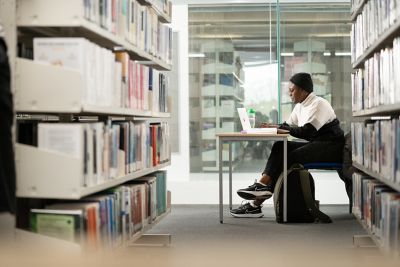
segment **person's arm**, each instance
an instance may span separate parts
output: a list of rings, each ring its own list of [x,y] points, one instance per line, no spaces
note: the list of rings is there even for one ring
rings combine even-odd
[[[310,139],[317,131],[315,127],[310,123],[308,123],[301,127],[290,125],[285,122],[279,126],[279,130],[280,129],[288,130],[293,137],[299,138],[307,140],[311,140]]]

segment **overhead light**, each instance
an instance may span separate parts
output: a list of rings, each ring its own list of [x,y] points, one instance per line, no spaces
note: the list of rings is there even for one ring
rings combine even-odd
[[[271,62],[267,61],[255,61],[251,62],[244,62],[244,66],[246,67],[259,66],[261,66],[267,65]]]
[[[285,52],[281,53],[281,56],[294,56],[294,53],[292,52]]]
[[[372,115],[371,120],[390,120],[391,118],[391,116],[373,116]]]
[[[205,54],[203,53],[189,53],[188,56],[190,58],[204,58],[205,56]]]
[[[335,56],[351,56],[351,52],[335,52]]]
[[[326,56],[331,56],[331,52],[324,52],[323,55]]]

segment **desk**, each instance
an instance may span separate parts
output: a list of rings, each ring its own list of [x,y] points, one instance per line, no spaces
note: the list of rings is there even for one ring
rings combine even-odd
[[[231,133],[220,133],[216,135],[218,139],[219,151],[219,157],[218,161],[219,165],[219,201],[220,223],[223,223],[223,161],[222,157],[223,143],[225,142],[229,142],[229,208],[232,209],[232,147],[230,143],[240,141],[283,141],[284,146],[283,161],[284,188],[284,210],[283,208],[284,216],[283,221],[286,222],[287,220],[287,201],[286,203],[287,195],[287,142],[288,134],[253,134]]]

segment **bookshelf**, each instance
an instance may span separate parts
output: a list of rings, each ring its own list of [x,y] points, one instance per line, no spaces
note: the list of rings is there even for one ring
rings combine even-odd
[[[171,2],[168,2],[164,0],[139,0],[137,1],[143,5],[149,6],[153,9],[154,9],[158,16],[160,21],[162,21],[164,23],[171,23]]]
[[[323,54],[326,50],[326,46],[324,42],[317,41],[308,39],[310,40],[301,41],[294,43],[293,51],[297,57],[303,57],[304,62],[300,63],[294,64],[293,69],[294,73],[301,72],[306,72],[310,73],[313,79],[314,83],[313,93],[321,97],[326,99],[331,104],[331,91],[328,74],[327,68],[325,63]]]
[[[353,117],[363,117],[367,116],[384,115],[400,114],[400,104],[398,103],[396,104],[390,104],[376,107],[353,112]]]
[[[355,215],[355,216],[357,220],[363,228],[369,235],[374,243],[378,248],[382,249],[383,246],[381,241],[371,230],[366,224],[363,219],[362,219],[357,215]]]
[[[19,0],[18,3],[16,22],[20,31],[25,32],[38,34],[52,37],[56,36],[69,37],[83,36],[93,42],[105,48],[122,47],[126,49],[131,56],[139,60],[146,60],[156,68],[163,70],[171,70],[171,65],[164,60],[161,60],[157,55],[153,55],[147,52],[142,48],[128,41],[124,37],[111,32],[105,29],[93,22],[87,20],[84,16],[84,7],[82,1],[77,1],[59,0],[55,1],[37,0],[29,1]]]
[[[239,55],[235,50],[231,42],[217,40],[219,41],[213,41],[203,42],[201,46],[201,51],[205,56],[199,64],[200,109],[201,113],[199,120],[201,135],[200,139],[202,171],[218,171],[218,165],[217,156],[219,152],[219,147],[217,146],[215,134],[219,132],[236,132],[240,130],[240,123],[237,117],[237,113],[236,108],[243,107],[244,97],[244,90],[243,85],[245,77],[240,61]],[[240,144],[233,144],[232,153],[234,163],[241,155]],[[228,147],[223,147],[223,158],[224,162],[228,162]]]
[[[144,234],[149,231],[156,225],[164,219],[167,215],[171,213],[171,208],[168,208],[166,212],[156,218],[151,224],[147,225],[142,229],[138,232],[133,235],[130,240],[128,244],[127,242],[127,246],[129,246],[133,244]]]
[[[370,58],[374,53],[387,46],[393,44],[393,40],[394,38],[399,36],[398,34],[400,27],[400,21],[397,21],[396,23],[392,25],[380,35],[378,39],[374,41],[374,43],[368,47],[366,51],[354,62],[353,63],[353,69],[362,68],[363,64],[364,63],[366,59]]]
[[[48,114],[55,113],[106,115],[130,116],[153,117],[169,117],[170,113],[138,110],[129,108],[96,106],[85,103],[83,94],[85,87],[82,76],[78,71],[57,67],[59,66],[48,65],[21,58],[16,58],[16,87],[15,94],[16,98],[15,105],[16,110],[21,113],[46,113]],[[47,77],[43,80],[39,77]]]
[[[80,160],[58,153],[54,153],[36,148],[28,145],[16,144],[16,157],[18,173],[17,188],[17,196],[25,198],[67,199],[78,199],[122,184],[126,182],[152,173],[165,167],[170,165],[170,161],[149,168],[145,168],[98,184],[86,187],[82,186],[83,176],[83,164]]]
[[[374,242],[385,254],[395,257],[399,257],[400,239],[398,235],[400,218],[400,171],[399,159],[400,142],[399,125],[400,103],[396,96],[398,66],[395,63],[397,55],[400,21],[399,13],[400,7],[393,5],[381,10],[375,8],[381,1],[353,1],[353,12],[351,18],[353,24],[352,31],[352,52],[353,82],[352,86],[354,123],[352,123],[353,165],[357,171],[353,176],[353,199],[356,199],[353,206],[353,213]]]
[[[162,71],[171,71],[172,54],[171,49],[171,28],[165,24],[171,22],[171,1],[130,1],[62,0],[50,1],[40,0],[24,1],[1,0],[0,6],[13,6],[13,11],[7,19],[6,31],[16,35],[16,39],[9,41],[9,47],[18,48],[18,53],[12,53],[14,105],[17,116],[15,151],[17,174],[17,227],[25,230],[29,228],[30,209],[50,209],[53,204],[67,205],[74,204],[82,205],[84,220],[89,225],[89,206],[88,201],[96,202],[98,216],[94,225],[103,225],[104,208],[99,203],[107,200],[109,216],[106,223],[111,225],[109,236],[105,237],[114,247],[121,239],[127,243],[133,242],[170,212],[170,193],[166,189],[166,173],[161,170],[170,165],[169,128],[167,123],[171,115],[167,87]],[[89,88],[98,88],[102,80],[95,86],[89,84],[84,71],[30,59],[29,52],[33,55],[36,37],[45,38],[79,38],[100,51],[107,51],[115,64],[120,66],[111,72],[103,72],[107,82],[104,86],[129,91],[129,103],[123,100],[126,95],[121,94],[120,101],[89,102],[86,94]],[[84,130],[84,149],[79,157],[42,147],[38,144],[19,143],[20,123],[26,122],[49,126],[76,125]],[[141,76],[124,76],[122,63],[116,54],[121,52],[127,55],[130,71],[137,71]],[[142,205],[140,229],[128,229],[128,215],[131,225],[138,219],[139,210],[133,214],[130,210],[136,208],[131,200]],[[131,102],[131,86],[137,86],[146,91],[136,98],[138,109]],[[146,198],[152,199],[148,213],[153,212],[148,218],[145,214]],[[93,232],[87,228],[83,239],[89,239]],[[39,129],[31,136],[40,142]],[[141,16],[143,25],[136,24],[136,16]],[[139,80],[136,85],[127,84],[135,79]],[[95,182],[88,182],[88,174],[94,178]],[[130,25],[124,22],[131,15]],[[142,29],[141,33],[136,32],[138,26]],[[94,235],[104,235],[102,230]],[[115,163],[115,171],[109,169]],[[106,66],[109,61],[100,61]],[[132,13],[134,6],[137,13]],[[96,240],[103,242],[103,237]]]
[[[351,17],[351,21],[354,21],[357,16],[361,13],[363,8],[365,4],[368,0],[352,0]]]
[[[356,162],[353,162],[353,166],[357,168],[357,169],[381,182],[400,192],[400,184],[398,183],[396,183],[390,180],[378,173],[370,170],[362,165]]]

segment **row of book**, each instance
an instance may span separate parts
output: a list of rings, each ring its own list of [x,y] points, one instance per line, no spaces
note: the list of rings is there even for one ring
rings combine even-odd
[[[60,202],[51,203],[43,207],[30,210],[30,227],[31,231],[41,234],[81,244],[88,248],[112,247],[116,247],[128,242],[136,234],[149,224],[153,223],[156,218],[166,212],[168,204],[166,182],[166,171],[158,171],[149,176],[133,180],[121,186],[109,189],[101,193],[84,198],[78,201]]]
[[[397,59],[400,55],[400,37],[393,40],[393,48],[386,48],[374,54],[374,56],[365,61],[364,69],[357,69],[352,75],[352,87],[353,107],[353,111],[357,111],[382,105],[400,103],[400,95],[395,93],[396,89],[400,87],[400,77],[397,75],[400,71],[400,63]]]
[[[169,64],[172,62],[172,29],[158,20],[158,16],[155,10],[148,6],[142,6],[137,0],[84,0],[84,18],[96,24],[119,37],[123,38],[131,44]]]
[[[125,102],[123,106],[135,109],[144,110],[150,110],[154,112],[168,112],[168,79],[165,74],[149,66],[141,65],[130,59],[129,54],[124,51],[115,51],[116,60],[122,64],[122,92],[124,92],[124,96]]]
[[[155,7],[155,8],[163,13],[168,16],[171,16],[171,10],[172,6],[170,1],[164,0],[145,0],[149,3]]]
[[[84,81],[83,97],[84,103],[90,105],[108,107],[127,108],[146,111],[167,112],[168,90],[168,80],[165,74],[148,66],[143,65],[130,59],[128,52],[120,51],[113,52],[107,49],[101,47],[83,38],[34,38],[34,61],[41,62],[77,70],[81,73]]]
[[[352,0],[350,1],[351,9],[351,13],[353,13],[358,6],[359,8],[360,4],[365,0]]]
[[[352,62],[356,61],[364,52],[369,47],[378,39],[381,34],[397,21],[400,16],[400,6],[397,0],[369,0],[364,6],[362,13],[358,15],[356,21],[352,25],[351,41],[352,49]]]
[[[101,122],[85,123],[40,123],[29,121],[18,121],[18,143],[36,146],[40,149],[61,154],[75,158],[82,162],[82,187],[88,187],[103,183],[109,180],[124,176],[130,173],[140,170],[156,166],[166,162],[170,159],[169,136],[169,127],[166,122],[151,124],[144,122],[121,121],[113,122],[109,121],[105,124]]]
[[[397,117],[393,119],[361,122],[354,122],[351,124],[352,144],[352,157],[354,161],[364,166],[371,171],[378,173],[382,176],[395,183],[400,184],[400,121]]]
[[[395,191],[389,187],[373,178],[360,173],[353,173],[353,213],[359,218],[364,221],[369,230],[378,238],[383,249],[397,256],[400,256],[400,193]]]

